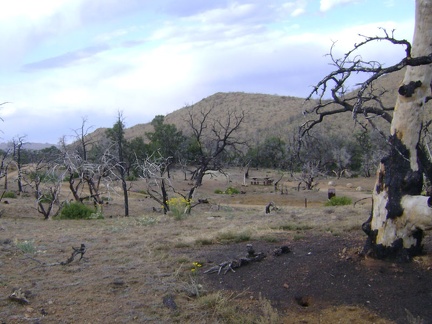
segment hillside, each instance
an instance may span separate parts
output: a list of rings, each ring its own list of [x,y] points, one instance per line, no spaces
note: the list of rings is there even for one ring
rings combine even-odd
[[[295,121],[300,120],[302,116],[302,106],[304,102],[303,98],[281,96],[262,94],[254,94],[238,92],[230,93],[217,93],[202,100],[190,107],[195,111],[213,109],[212,116],[217,120],[222,120],[226,115],[227,111],[238,112],[243,110],[245,114],[245,118],[243,126],[240,131],[240,136],[244,138],[250,138],[261,137],[269,133],[273,133],[276,124],[278,129],[283,130],[283,125],[291,124]],[[174,124],[179,129],[186,133],[188,126],[187,122],[188,116],[188,108],[184,107],[165,116],[165,122],[169,124]],[[131,138],[143,135],[152,130],[151,124],[138,124],[126,130],[126,137]]]
[[[213,109],[212,116],[217,120],[222,120],[226,117],[227,111],[244,111],[246,116],[239,134],[242,138],[251,140],[254,142],[262,140],[269,136],[277,136],[283,138],[290,138],[293,131],[296,132],[299,126],[312,116],[303,116],[303,110],[312,106],[314,102],[305,102],[305,98],[264,94],[237,92],[229,93],[216,93],[190,106],[195,111]],[[350,136],[356,126],[360,131],[360,126],[355,123],[350,112],[334,116],[325,119],[323,123],[315,129],[320,132],[335,133],[344,136]],[[392,75],[383,77],[374,84],[375,88],[383,88],[389,91],[383,97],[386,105],[390,106],[394,104],[396,96],[396,90],[403,77],[403,70]],[[187,132],[188,107],[183,107],[165,116],[165,123],[176,125],[177,129]],[[147,140],[145,134],[153,129],[150,123],[138,124],[126,129],[125,135],[127,139],[142,137]],[[389,125],[378,117],[375,121],[385,132],[389,129]],[[91,135],[95,138],[100,138],[105,129],[101,128],[94,131]]]

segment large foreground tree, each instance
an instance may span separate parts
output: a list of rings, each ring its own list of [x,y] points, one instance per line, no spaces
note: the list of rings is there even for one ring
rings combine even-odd
[[[432,64],[432,0],[416,0],[416,8],[415,31],[412,45],[405,40],[398,40],[384,30],[384,37],[365,37],[365,41],[355,45],[354,49],[341,59],[333,60],[337,69],[318,84],[314,92],[319,94],[318,104],[308,111],[318,114],[318,119],[307,121],[304,125],[303,134],[307,133],[314,125],[321,122],[324,117],[337,113],[349,111],[356,117],[361,114],[365,117],[364,121],[370,122],[375,126],[372,117],[378,116],[391,123],[389,139],[389,152],[381,161],[378,169],[376,182],[373,192],[373,205],[370,217],[363,225],[363,229],[368,236],[364,252],[379,258],[393,257],[405,261],[422,252],[424,231],[432,228],[432,191],[428,192],[427,196],[421,195],[426,181],[430,184],[432,180],[432,166],[430,152],[422,136],[431,122],[425,120],[425,105],[431,96]],[[366,62],[353,54],[364,45],[374,41],[385,41],[405,46],[406,57],[397,64],[389,67],[384,67],[375,61]],[[395,107],[385,107],[382,100],[383,93],[374,87],[374,81],[384,75],[406,68],[405,76],[397,91],[397,98]],[[370,77],[366,80],[354,96],[350,96],[346,91],[345,84],[350,76],[359,72],[372,73]],[[324,95],[330,89],[331,101],[323,100]]]
[[[422,241],[425,230],[432,228],[432,197],[422,196],[424,174],[428,180],[432,180],[432,166],[429,158],[420,142],[423,125],[424,106],[430,94],[432,77],[432,64],[415,66],[408,64],[402,84],[399,88],[389,139],[391,146],[390,154],[381,161],[373,194],[373,210],[370,218],[363,226],[368,238],[367,250],[379,257],[396,256],[402,259],[407,259],[422,252]],[[421,57],[432,58],[432,0],[416,0],[416,22],[412,49],[408,61]]]

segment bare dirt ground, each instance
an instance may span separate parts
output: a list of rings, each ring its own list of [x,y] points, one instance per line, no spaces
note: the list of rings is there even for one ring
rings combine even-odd
[[[429,234],[424,240],[426,254],[407,264],[361,258],[358,254],[366,239],[360,228],[370,212],[370,190],[374,179],[334,179],[337,196],[351,196],[356,206],[325,207],[329,179],[321,179],[320,190],[311,192],[293,190],[298,185],[288,177],[284,185],[289,193],[282,195],[271,186],[244,185],[242,175],[233,172],[230,182],[222,175],[206,179],[196,198],[208,199],[210,203],[193,208],[191,216],[176,221],[173,216],[152,212],[155,202],[138,193],[141,184],[133,183],[131,198],[131,216],[123,218],[121,198],[116,196],[104,209],[105,220],[45,220],[35,211],[32,197],[2,200],[0,223],[0,323],[432,323],[432,240]],[[255,251],[265,253],[266,258],[226,273],[206,274],[205,271],[223,262],[246,257],[246,244],[252,244]],[[87,248],[84,258],[62,265],[71,255],[73,247],[79,247],[83,242]],[[216,195],[214,189],[224,190],[229,186],[239,188],[244,194],[232,195]],[[276,257],[272,252],[280,246],[289,246],[290,252]],[[263,207],[271,201],[279,208],[266,215]],[[12,293],[19,294],[29,303],[21,303],[10,298]],[[178,175],[177,188],[189,189],[187,183]],[[254,175],[278,178],[276,174],[254,171]]]

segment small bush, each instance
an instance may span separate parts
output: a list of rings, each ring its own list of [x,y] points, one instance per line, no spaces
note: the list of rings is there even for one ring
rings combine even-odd
[[[26,241],[28,240],[21,242],[17,242],[16,244],[17,248],[21,250],[23,253],[30,254],[34,254],[36,251],[36,247],[35,249],[33,242],[31,241]]]
[[[15,192],[11,191],[8,191],[3,194],[3,198],[15,198],[17,197]]]
[[[325,206],[338,206],[351,205],[352,203],[352,202],[351,198],[345,197],[343,196],[339,197],[335,196],[333,197],[325,203]]]
[[[226,189],[225,194],[231,195],[234,194],[238,194],[241,192],[237,189],[232,187],[230,187]]]
[[[137,226],[149,226],[157,224],[158,222],[156,218],[149,216],[142,216],[144,217],[136,218],[135,221]]]
[[[233,187],[228,187],[225,191],[219,190],[221,189],[217,189],[213,192],[216,194],[229,194],[227,195],[239,194],[240,192],[239,190]]]
[[[92,208],[88,206],[81,203],[76,202],[72,202],[64,205],[58,217],[56,218],[61,219],[87,219],[94,218],[95,210]]]
[[[175,198],[170,198],[167,202],[170,211],[176,220],[181,220],[187,216],[191,203],[191,202],[182,197],[179,197]]]

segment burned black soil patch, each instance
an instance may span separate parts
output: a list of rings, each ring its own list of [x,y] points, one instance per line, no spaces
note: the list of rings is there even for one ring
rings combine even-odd
[[[251,298],[257,298],[261,295],[271,301],[273,306],[282,312],[303,311],[315,312],[331,306],[357,306],[366,308],[397,323],[406,323],[408,312],[416,318],[421,318],[426,323],[432,323],[432,270],[415,261],[402,264],[389,261],[382,261],[360,257],[358,253],[361,249],[365,239],[362,235],[336,237],[329,234],[311,237],[297,241],[272,243],[257,241],[249,242],[257,252],[263,251],[268,255],[263,261],[250,264],[235,270],[235,272],[204,274],[205,270],[225,261],[247,255],[246,243],[239,243],[220,246],[207,246],[195,252],[195,258],[206,261],[200,276],[208,289],[244,292]],[[282,244],[290,245],[291,253],[275,256],[270,252]],[[432,238],[427,237],[424,244],[427,251],[432,252]]]

